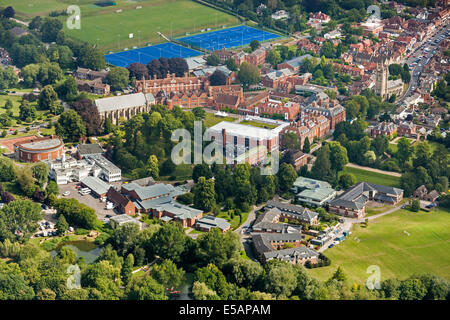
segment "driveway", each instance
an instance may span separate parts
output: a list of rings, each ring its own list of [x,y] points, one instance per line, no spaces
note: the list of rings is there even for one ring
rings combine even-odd
[[[353,163],[349,163],[345,166],[364,170],[382,174],[388,175],[396,177],[401,177],[401,174],[396,172],[386,171],[373,168],[364,166],[361,166]]]
[[[261,209],[265,205],[263,205],[255,207],[254,205],[253,208],[250,212],[245,222],[241,224],[241,226],[236,229],[235,232],[237,232],[241,239],[241,242],[248,257],[252,260],[258,262],[258,261],[255,256],[253,250],[252,240],[252,236],[249,234],[244,233],[244,226],[245,226],[252,223],[256,219],[256,215],[255,211],[257,211]]]

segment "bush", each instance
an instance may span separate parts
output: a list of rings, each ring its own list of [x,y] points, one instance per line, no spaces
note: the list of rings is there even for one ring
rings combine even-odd
[[[85,229],[81,228],[77,228],[74,233],[76,234],[74,235],[88,235],[90,232],[90,230]]]
[[[95,240],[94,243],[98,245],[104,245],[106,242],[111,236],[110,234],[106,232],[102,232]]]
[[[413,200],[411,206],[411,211],[416,212],[418,212],[420,209],[420,201],[416,199],[417,200]]]

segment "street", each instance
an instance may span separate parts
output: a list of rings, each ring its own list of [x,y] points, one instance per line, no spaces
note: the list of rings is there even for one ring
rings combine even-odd
[[[422,71],[425,65],[427,64],[434,54],[433,52],[438,48],[442,40],[438,40],[439,37],[443,35],[445,39],[445,33],[449,30],[448,23],[446,25],[437,31],[436,31],[434,35],[428,38],[427,36],[423,41],[422,44],[411,53],[404,62],[410,67],[411,75],[411,80],[409,83],[407,88],[402,95],[402,96],[397,99],[396,104],[401,105],[405,99],[411,95],[413,91],[417,88],[419,78]],[[435,43],[436,39],[439,42]]]

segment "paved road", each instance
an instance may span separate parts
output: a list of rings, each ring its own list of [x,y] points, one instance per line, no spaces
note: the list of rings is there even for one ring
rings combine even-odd
[[[374,220],[385,215],[392,213],[400,209],[405,204],[401,204],[393,208],[381,213],[371,216],[367,217],[368,221]],[[363,222],[366,218],[365,218],[357,220],[360,222]]]
[[[417,87],[421,72],[422,72],[423,68],[429,61],[433,56],[433,50],[437,50],[438,46],[440,45],[440,41],[438,39],[443,34],[445,39],[445,33],[449,28],[448,22],[445,25],[436,31],[431,36],[427,37],[422,41],[421,45],[414,50],[406,59],[404,62],[410,66],[411,74],[411,80],[409,83],[407,88],[401,96],[397,99],[396,104],[401,105],[406,98],[410,96]],[[417,65],[413,64],[418,58]],[[438,43],[433,42],[437,39]],[[430,50],[425,51],[426,47]]]
[[[392,176],[397,177],[401,177],[401,174],[396,172],[386,171],[374,168],[362,166],[352,163],[348,163],[346,166],[360,169],[374,172],[378,173]]]
[[[251,240],[252,238],[250,234],[245,234],[244,231],[244,226],[245,226],[252,223],[256,218],[256,211],[260,210],[263,206],[258,206],[256,207],[254,206],[252,211],[249,214],[245,222],[241,224],[241,226],[236,229],[235,232],[237,232],[241,239],[241,242],[248,257],[252,260],[258,262],[254,254]]]

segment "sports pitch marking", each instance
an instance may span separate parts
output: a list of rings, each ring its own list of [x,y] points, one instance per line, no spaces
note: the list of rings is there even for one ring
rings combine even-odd
[[[198,51],[181,46],[177,44],[171,43],[170,42],[146,47],[105,55],[105,59],[107,63],[117,66],[122,67],[127,67],[131,64],[136,62],[146,64],[152,60],[157,59],[163,57],[167,59],[170,58],[179,57],[183,58],[202,55],[202,53]]]
[[[229,48],[247,45],[253,40],[257,40],[261,42],[275,39],[280,37],[279,35],[247,26],[237,26],[235,27],[209,32],[180,38],[176,39],[181,42],[209,50],[219,50],[223,48]]]
[[[272,40],[280,37],[279,35],[246,26],[239,26],[176,39],[188,45],[192,45],[209,50],[216,50],[224,48],[229,48],[247,45],[253,40],[263,41]],[[127,67],[132,63],[136,62],[146,64],[152,60],[163,57],[167,59],[177,57],[185,58],[202,55],[204,53],[173,43],[162,43],[162,44],[105,55],[106,62],[113,65],[121,67]]]

